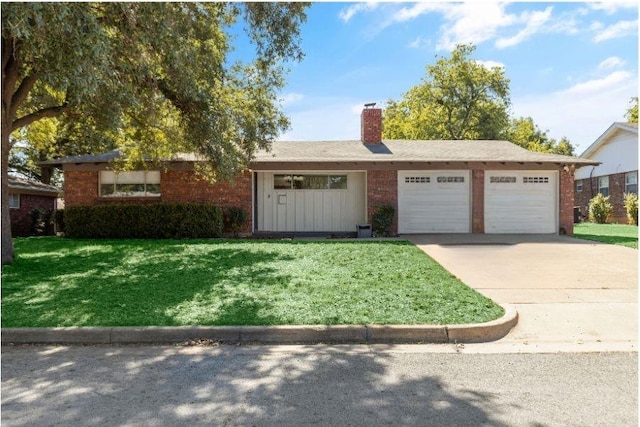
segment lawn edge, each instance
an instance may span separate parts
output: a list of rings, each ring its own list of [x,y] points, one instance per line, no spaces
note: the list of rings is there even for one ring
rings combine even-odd
[[[375,343],[406,344],[431,343],[475,343],[496,341],[506,336],[518,321],[518,313],[512,305],[501,305],[506,312],[501,318],[483,323],[452,325],[295,325],[273,326],[192,326],[170,327],[76,327],[54,328],[1,328],[1,344],[172,344],[194,340],[205,339],[231,344],[254,344],[339,343],[343,344],[352,343],[371,344]]]

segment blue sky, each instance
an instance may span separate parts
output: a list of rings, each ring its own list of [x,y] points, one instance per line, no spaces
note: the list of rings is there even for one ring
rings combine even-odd
[[[538,125],[556,139],[566,135],[580,154],[614,121],[622,121],[630,99],[638,93],[638,2],[575,3],[559,2],[498,3],[490,2],[444,3],[424,2],[419,3],[314,3],[308,11],[308,18],[302,29],[302,47],[306,56],[301,63],[291,64],[286,87],[281,95],[283,108],[291,120],[292,128],[281,136],[280,140],[317,140],[360,139],[359,116],[363,103],[376,101],[380,107],[389,99],[398,99],[424,76],[426,65],[434,63],[437,56],[448,56],[457,43],[474,43],[477,47],[473,58],[489,66],[502,65],[510,82],[513,116],[531,116]]]

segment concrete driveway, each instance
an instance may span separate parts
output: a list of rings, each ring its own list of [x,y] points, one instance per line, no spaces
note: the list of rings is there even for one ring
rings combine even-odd
[[[496,302],[514,305],[519,314],[519,324],[498,343],[512,350],[515,345],[519,348],[554,351],[637,351],[638,335],[638,250],[561,236],[516,235],[408,235],[407,238],[465,283]]]

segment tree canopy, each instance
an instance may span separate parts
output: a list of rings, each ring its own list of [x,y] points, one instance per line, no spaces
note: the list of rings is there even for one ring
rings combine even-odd
[[[630,101],[631,106],[626,112],[625,117],[628,122],[633,123],[638,123],[638,97],[633,97]]]
[[[563,137],[558,141],[548,136],[548,131],[543,131],[536,125],[531,117],[521,117],[511,119],[510,124],[505,133],[505,139],[530,151],[560,154],[574,156],[574,148],[567,138]]]
[[[386,107],[383,134],[384,138],[397,139],[500,139],[504,130],[509,125],[509,82],[502,67],[488,68],[470,58],[475,49],[474,45],[458,45],[449,58],[439,57],[435,63],[426,67],[426,73],[421,83],[411,88],[400,101],[390,100]]]
[[[476,48],[472,45],[458,45],[451,54],[450,58],[438,58],[435,64],[426,66],[426,73],[421,83],[414,86],[406,92],[400,101],[389,100],[386,105],[383,126],[383,137],[391,139],[493,140],[506,139],[528,150],[560,154],[573,155],[574,149],[570,142],[564,137],[559,141],[549,137],[547,131],[543,131],[536,125],[531,117],[511,118],[509,114],[510,103],[509,94],[509,83],[503,67],[487,67],[470,58]]]
[[[44,132],[33,128],[36,123],[55,128],[55,137],[35,149],[63,154],[119,148],[130,162],[138,162],[144,158],[163,159],[183,151],[199,153],[208,161],[205,172],[212,178],[229,177],[244,167],[258,149],[267,147],[289,124],[277,100],[278,90],[283,87],[287,61],[298,61],[304,56],[299,46],[301,25],[306,18],[304,3],[35,3],[2,3],[2,263],[11,262],[12,249],[7,202],[8,198],[7,175],[9,151],[25,132]],[[232,61],[231,56],[236,35],[241,27],[256,49],[249,61]]]

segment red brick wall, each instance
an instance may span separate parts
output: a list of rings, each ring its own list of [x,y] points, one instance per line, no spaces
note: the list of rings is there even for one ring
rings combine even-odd
[[[398,231],[398,214],[397,171],[393,170],[369,170],[367,173],[367,204],[368,220],[370,224],[377,206],[388,204],[392,205],[395,209],[395,215],[394,222],[392,226],[392,234],[396,235]]]
[[[474,233],[484,233],[484,180],[485,174],[484,170],[472,170],[472,177],[472,231]]]
[[[252,229],[251,215],[252,211],[252,174],[248,172],[243,173],[231,182],[223,182],[212,184],[203,179],[199,179],[193,170],[168,170],[161,173],[161,196],[156,198],[149,197],[123,198],[99,198],[98,193],[98,171],[65,171],[65,206],[102,204],[107,203],[133,203],[184,202],[207,203],[222,207],[243,207],[247,214],[247,221],[240,233],[251,233]]]
[[[573,235],[573,223],[574,217],[573,213],[574,201],[574,171],[568,171],[560,170],[559,177],[559,227],[561,234],[563,229],[566,235]]]
[[[361,141],[365,143],[380,143],[382,139],[382,109],[377,109],[369,108],[363,110],[361,116]]]
[[[615,223],[627,223],[626,212],[624,207],[625,177],[626,173],[609,174],[609,199],[613,206],[613,211],[609,221]],[[596,196],[599,192],[598,183],[598,177],[593,177],[590,179],[577,180],[576,182],[580,181],[583,185],[582,191],[576,194],[576,206],[581,207],[582,213],[586,219],[588,216],[588,208],[590,199]]]
[[[76,205],[90,205],[98,202],[98,171],[64,171],[64,192],[65,206]]]
[[[20,194],[20,209],[10,209],[10,214],[12,235],[15,237],[20,236],[28,236],[32,234],[32,220],[29,214],[33,209],[39,208],[48,211],[53,210],[55,206],[55,198],[51,197],[38,195]]]

